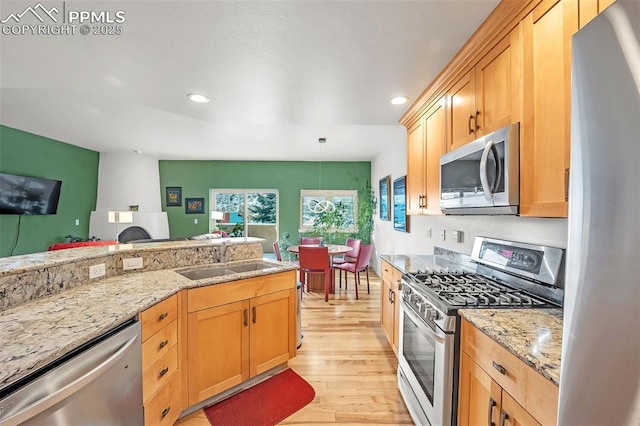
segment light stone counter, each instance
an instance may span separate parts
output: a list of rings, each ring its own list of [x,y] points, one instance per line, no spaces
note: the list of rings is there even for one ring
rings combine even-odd
[[[394,267],[403,273],[407,273],[416,272],[420,270],[428,269],[434,262],[434,256],[430,255],[381,255],[380,258],[390,263]]]
[[[51,296],[40,298],[0,312],[0,389],[46,365],[74,349],[133,317],[147,308],[171,296],[180,290],[297,269],[289,263],[261,261],[275,266],[268,269],[199,280],[189,280],[173,270],[164,270],[124,274],[84,284]],[[227,263],[229,265],[254,262],[258,259]]]
[[[25,303],[72,289],[89,281],[90,266],[104,264],[105,276],[92,281],[118,276],[130,272],[123,269],[124,260],[130,258],[138,258],[144,266],[136,272],[161,270],[215,263],[221,263],[262,257],[262,238],[226,238],[210,240],[196,240],[103,246],[75,248],[55,251],[0,258],[0,311],[12,308]]]
[[[460,315],[491,338],[544,376],[555,384],[559,386],[562,341],[563,311],[559,309],[463,309],[458,311]]]
[[[262,238],[226,238],[199,240],[189,240],[110,245],[106,246],[90,246],[28,254],[0,258],[0,276],[21,273],[69,263],[104,257],[118,254],[123,255],[150,252],[158,253],[163,251],[187,249],[244,245],[253,242],[263,242]]]

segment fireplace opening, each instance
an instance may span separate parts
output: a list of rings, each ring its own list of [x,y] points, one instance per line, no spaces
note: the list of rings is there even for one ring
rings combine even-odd
[[[117,240],[121,243],[127,243],[136,240],[147,240],[152,238],[150,234],[143,228],[138,226],[132,226],[127,228],[120,233]]]

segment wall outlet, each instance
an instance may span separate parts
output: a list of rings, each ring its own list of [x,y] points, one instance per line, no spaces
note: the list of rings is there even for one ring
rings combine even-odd
[[[463,232],[461,231],[453,231],[452,234],[452,240],[453,242],[462,243],[463,241]]]
[[[123,270],[131,270],[136,269],[143,268],[143,259],[141,258],[124,258],[123,261]]]
[[[196,218],[194,218],[194,224],[198,224],[198,219]]]
[[[101,264],[93,265],[89,267],[89,279],[92,279],[100,277],[105,276],[106,270],[105,265],[106,264],[102,263]]]
[[[444,241],[446,240],[446,232],[443,228],[443,230],[441,230],[440,234],[440,238],[443,242]]]
[[[80,222],[79,219],[75,219],[75,225],[78,226],[79,226]]]

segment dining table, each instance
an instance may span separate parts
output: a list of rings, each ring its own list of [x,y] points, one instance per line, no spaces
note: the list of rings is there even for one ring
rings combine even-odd
[[[306,284],[308,291],[317,292],[324,292],[324,278],[323,274],[310,274]],[[329,257],[328,261],[332,264],[332,260],[334,256],[341,255],[350,252],[353,248],[347,245],[325,244],[328,248],[328,253]],[[291,253],[298,254],[300,245],[292,245],[287,248],[287,251]],[[301,245],[305,247],[318,247],[322,245]]]

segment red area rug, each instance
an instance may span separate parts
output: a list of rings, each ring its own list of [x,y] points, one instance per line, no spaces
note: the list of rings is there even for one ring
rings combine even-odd
[[[204,409],[205,414],[211,425],[216,426],[231,425],[235,426],[244,425],[259,425],[270,426],[275,425],[311,402],[315,396],[315,392],[312,386],[291,369],[288,369],[252,387]]]

